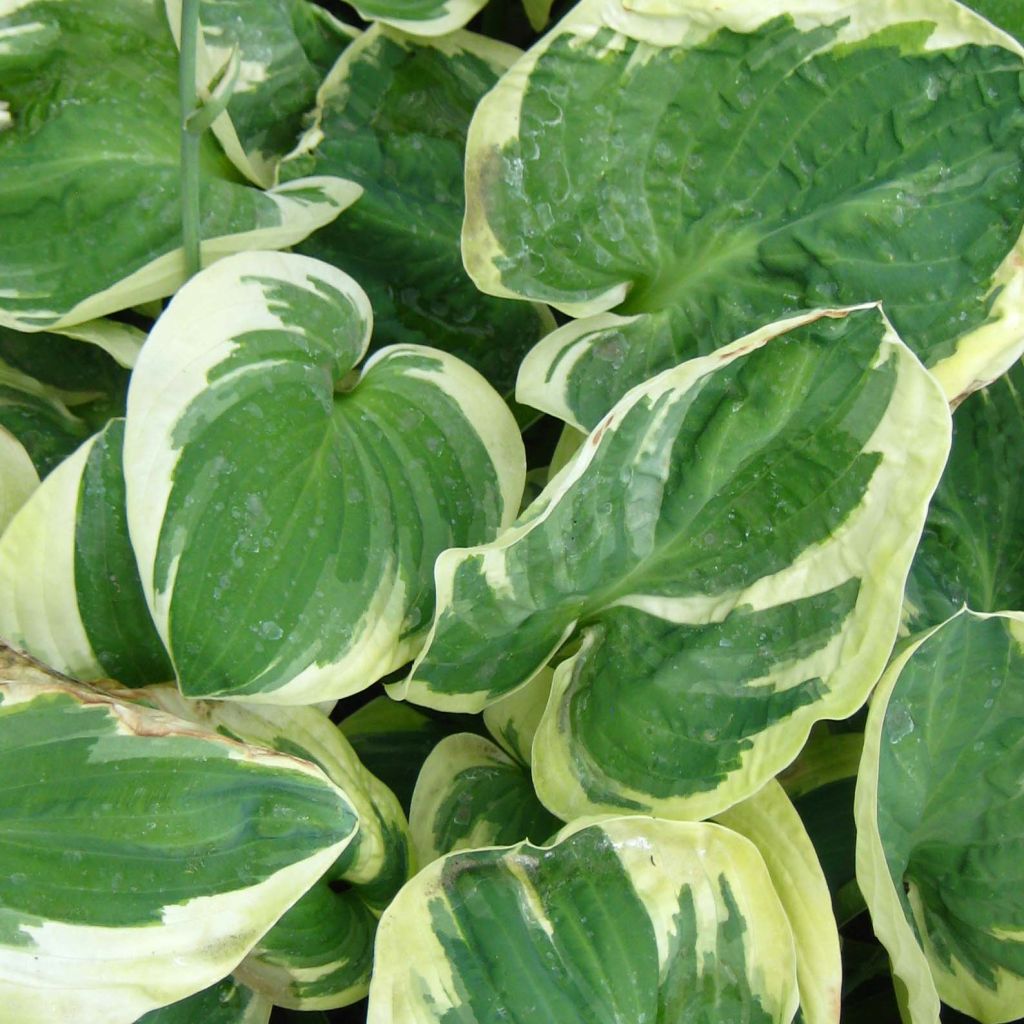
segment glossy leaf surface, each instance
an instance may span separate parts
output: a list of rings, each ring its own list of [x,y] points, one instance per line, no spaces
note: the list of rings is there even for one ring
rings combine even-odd
[[[467,161],[468,198],[464,245],[467,268],[484,291],[548,302],[581,319],[550,335],[522,367],[518,399],[590,429],[627,389],[667,366],[710,351],[764,324],[809,308],[879,300],[902,337],[954,397],[1000,374],[1022,351],[1024,270],[1016,250],[1024,221],[1024,157],[1017,142],[1024,120],[1021,45],[948,0],[800,0],[628,3],[585,0],[524,56],[480,105],[471,128]]]
[[[533,776],[543,803],[564,819],[619,808],[647,808],[664,817],[699,818],[714,814],[758,789],[797,754],[815,720],[852,714],[881,673],[895,637],[902,587],[926,509],[949,448],[949,414],[940,390],[874,308],[780,324],[654,378],[622,400],[519,521],[490,545],[443,554],[437,564],[438,608],[432,632],[410,680],[393,688],[416,702],[447,709],[476,710],[529,681],[569,637],[580,637],[579,648],[556,668],[552,694],[533,745]]]
[[[443,352],[413,345],[383,349],[356,374],[373,326],[367,296],[351,278],[329,265],[298,255],[248,253],[223,261],[199,275],[179,292],[152,332],[132,377],[125,439],[128,522],[147,599],[185,695],[257,698],[275,703],[309,703],[355,692],[407,661],[418,650],[433,610],[430,570],[441,549],[490,537],[516,513],[524,472],[522,441],[509,410],[476,372]]]

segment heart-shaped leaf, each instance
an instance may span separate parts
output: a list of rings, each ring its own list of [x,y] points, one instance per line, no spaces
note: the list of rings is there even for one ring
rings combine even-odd
[[[350,375],[369,343],[372,313],[365,294],[350,277],[327,264],[297,255],[249,252],[221,262],[196,277],[180,291],[156,325],[134,371],[129,394],[124,456],[129,526],[145,593],[185,694],[308,703],[356,692],[411,658],[420,646],[433,610],[432,566],[441,549],[491,537],[516,514],[525,471],[523,445],[508,407],[475,371],[448,354],[416,346],[396,346],[379,352],[354,380]]]

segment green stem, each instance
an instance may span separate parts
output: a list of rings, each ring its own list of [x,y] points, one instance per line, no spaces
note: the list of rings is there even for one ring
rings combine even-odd
[[[199,171],[200,135],[190,130],[185,123],[197,107],[196,68],[199,15],[199,0],[183,0],[181,18],[179,74],[179,97],[181,117],[180,152],[180,171],[182,222],[182,238],[187,278],[192,276],[200,270],[200,176]]]

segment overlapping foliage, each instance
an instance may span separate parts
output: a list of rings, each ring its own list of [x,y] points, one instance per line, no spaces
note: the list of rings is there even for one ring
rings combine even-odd
[[[0,1015],[14,1024],[257,1024],[358,1019],[380,1024],[839,1022],[894,1018],[930,1024],[962,1014],[993,1024],[1024,1017],[1024,520],[1018,495],[1024,448],[1024,25],[1013,5],[929,0],[587,0],[557,8],[531,0],[368,0],[350,10],[297,0],[0,0],[0,640]]]

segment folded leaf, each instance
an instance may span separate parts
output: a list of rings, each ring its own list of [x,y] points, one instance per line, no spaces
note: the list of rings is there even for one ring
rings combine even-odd
[[[484,374],[499,391],[511,393],[522,355],[554,325],[546,308],[484,296],[466,275],[459,246],[464,209],[465,135],[476,105],[520,51],[474,33],[459,32],[431,42],[375,25],[348,49],[320,90],[316,124],[281,168],[282,180],[309,174],[337,175],[358,183],[365,190],[358,204],[341,219],[315,233],[297,249],[301,252],[325,260],[353,275],[367,291],[374,309],[378,345],[394,342],[428,344],[459,356]]]
[[[356,834],[357,817],[346,796],[314,764],[247,745],[152,709],[136,706],[33,668],[5,652],[0,673],[0,767],[5,783],[0,798],[0,987],[5,1014],[22,1024],[74,1021],[79,1024],[131,1024],[143,1013],[186,997],[218,981],[231,971],[268,928],[335,862]]]
[[[427,646],[407,681],[392,690],[418,703],[454,710],[475,711],[532,679],[568,637],[580,636],[580,647],[555,669],[553,690],[533,745],[533,777],[543,804],[563,819],[623,808],[645,808],[665,817],[706,818],[751,794],[796,756],[815,720],[849,715],[861,704],[883,669],[896,633],[903,582],[949,443],[949,411],[939,389],[876,309],[865,308],[773,325],[716,353],[663,373],[623,398],[519,521],[490,545],[444,553],[436,565],[438,608]]]
[[[498,744],[510,755],[524,765],[529,766],[532,762],[532,745],[551,691],[553,672],[550,668],[544,668],[525,686],[490,704],[483,710],[483,720],[488,731]]]
[[[186,696],[245,697],[280,704],[313,702],[357,692],[410,659],[421,644],[434,606],[430,571],[440,550],[489,538],[515,515],[525,470],[522,442],[508,408],[475,371],[442,351],[401,345],[381,351],[352,379],[370,337],[372,314],[364,292],[344,272],[304,256],[249,252],[221,262],[198,275],[178,293],[154,328],[132,376],[124,452],[129,527],[147,599]]]
[[[0,196],[0,323],[31,332],[71,325],[172,293],[186,279],[181,237],[177,53],[161,6],[151,0],[62,0],[31,0],[7,6],[0,14],[0,99],[8,105],[11,123],[0,135],[0,160],[4,168]],[[244,185],[211,136],[203,138],[200,151],[203,257],[205,261],[251,247],[278,248],[289,246],[332,219],[359,195],[358,186],[332,178],[306,179],[266,192]]]
[[[556,1021],[560,1024],[635,1024],[646,1021],[747,1021],[751,1024],[789,1023],[796,1009],[793,946],[789,927],[760,855],[748,841],[717,825],[667,822],[632,816],[576,829],[571,825],[551,847],[520,846],[453,853],[424,868],[401,892],[382,918],[377,945],[377,964],[370,992],[369,1024],[416,1020],[422,1024],[491,1024],[495,1021]]]
[[[759,792],[716,816],[716,821],[753,842],[762,855],[793,932],[801,1013],[804,1024],[839,1024],[842,974],[839,938],[827,884],[815,850],[796,810],[779,784],[772,780]]]
[[[4,530],[39,484],[39,478],[31,457],[20,441],[5,428],[0,427],[0,534]]]
[[[515,761],[488,739],[473,734],[461,733],[446,738],[436,746],[424,763],[413,796],[410,817],[410,827],[420,866],[425,865],[450,852],[481,847],[510,845],[523,840],[541,844],[558,831],[563,823],[549,813],[536,797],[528,769]]]
[[[952,1],[727,0],[711,5],[683,0],[584,0],[518,62],[478,107],[469,133],[464,254],[469,272],[485,292],[550,302],[581,320],[549,335],[522,366],[518,399],[590,429],[627,389],[666,367],[717,348],[761,325],[809,308],[880,300],[903,339],[941,379],[947,396],[957,396],[1001,374],[1023,348],[1024,154],[1017,143],[1024,123],[1022,46]]]
[[[912,1024],[938,1024],[940,1000],[986,1024],[1018,1020],[1024,1007],[1024,790],[1024,613],[985,615],[964,611],[908,645],[887,670],[872,701],[857,788],[857,878],[868,905],[875,933],[889,952],[901,1005]]]
[[[263,708],[230,702],[189,701],[174,686],[156,686],[133,692],[131,696],[222,734],[295,756],[316,765],[345,792],[358,819],[358,830],[342,855],[316,884],[276,922],[236,970],[236,977],[278,1005],[303,1010],[337,1008],[365,997],[369,982],[377,917],[412,872],[411,841],[407,821],[393,794],[365,769],[337,727],[321,712],[313,708]]]
[[[0,637],[68,676],[87,681],[112,678],[129,687],[173,679],[174,671],[150,617],[128,533],[122,460],[124,419],[115,419],[62,463],[29,498],[0,539]]]

